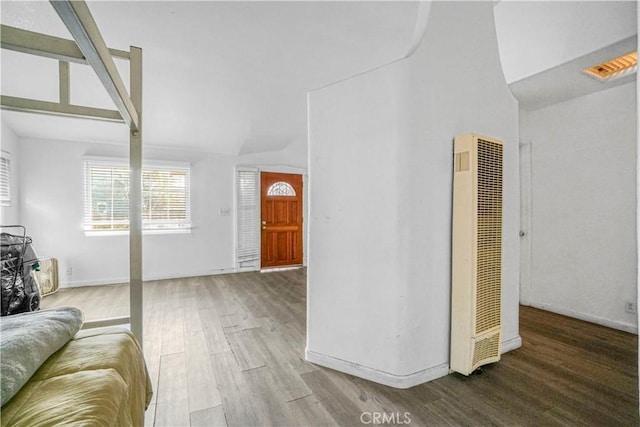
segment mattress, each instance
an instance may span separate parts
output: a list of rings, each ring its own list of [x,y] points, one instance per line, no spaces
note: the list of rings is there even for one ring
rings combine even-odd
[[[140,426],[144,424],[144,412],[151,399],[152,389],[142,352],[130,331],[119,327],[80,330],[72,339],[45,361],[22,388],[2,407],[0,426],[62,425],[129,426]]]

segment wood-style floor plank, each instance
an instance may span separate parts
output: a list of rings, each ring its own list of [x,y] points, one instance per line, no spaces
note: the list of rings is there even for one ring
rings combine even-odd
[[[323,370],[319,370],[310,373],[302,374],[301,376],[310,389],[314,390],[314,395],[331,416],[335,419],[338,424],[343,426],[354,425],[358,424],[360,415],[363,412],[359,406],[353,399],[348,396],[334,383],[330,379]]]
[[[482,374],[467,377],[455,374],[405,390],[391,388],[312,364],[303,359],[306,340],[306,269],[267,273],[245,273],[148,282],[144,283],[144,350],[155,394],[144,421],[147,426],[209,425],[238,426],[353,426],[372,421],[371,414],[379,413],[393,416],[396,426],[400,421],[411,426],[486,426],[539,425],[549,426],[596,425],[639,425],[638,406],[638,336],[528,307],[520,307],[520,330],[524,346],[504,355],[499,363],[487,366]],[[43,299],[42,308],[74,304],[84,310],[86,319],[120,316],[128,311],[128,287],[119,285],[62,290]]]
[[[155,426],[168,426],[175,427],[190,426],[190,415],[188,409],[188,399],[181,400],[160,402],[156,404],[155,418],[154,423]]]
[[[252,391],[247,381],[246,376],[242,374],[233,354],[230,350],[229,352],[218,353],[210,356],[210,359],[215,376],[220,388],[226,420],[228,426],[257,426],[262,424],[254,403],[256,399],[255,391]]]
[[[185,333],[185,358],[188,390],[189,402],[189,408],[191,412],[198,411],[221,405],[222,403],[217,383],[210,364],[210,360],[203,331],[190,331]]]
[[[227,425],[223,406],[219,405],[214,407],[192,412],[190,418],[190,425],[194,427],[227,427]]]
[[[161,356],[160,363],[160,372],[157,390],[154,391],[157,393],[157,404],[167,402],[189,400],[185,355],[182,353],[174,353],[176,354],[165,355]]]
[[[287,403],[293,420],[313,420],[314,426],[336,426],[336,421],[314,395],[310,395]]]

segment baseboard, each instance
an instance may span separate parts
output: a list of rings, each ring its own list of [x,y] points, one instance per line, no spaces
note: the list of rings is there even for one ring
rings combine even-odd
[[[89,280],[65,282],[59,281],[59,289],[73,288],[80,287],[96,286],[109,285],[120,285],[129,283],[129,278],[110,278],[112,279]]]
[[[296,266],[277,267],[273,267],[261,269],[259,270],[261,274],[262,273],[279,272],[286,271],[295,270],[303,268],[303,265],[294,265]]]
[[[406,375],[402,375],[394,374],[361,365],[312,351],[307,348],[305,350],[305,359],[310,362],[316,364],[355,376],[381,384],[396,388],[403,389],[409,388],[448,375],[449,371],[449,363],[439,365]]]
[[[198,272],[169,274],[161,275],[155,275],[145,276],[143,280],[146,282],[149,281],[177,279],[193,277],[197,277],[235,273],[237,269],[231,268],[223,268],[225,269],[207,270]],[[118,278],[96,280],[91,280],[67,282],[60,282],[59,288],[69,288],[91,286],[129,284],[129,277],[120,277]]]
[[[631,324],[612,320],[574,311],[569,309],[561,308],[548,304],[532,302],[529,306],[548,311],[589,322],[635,334],[638,335],[638,326]]]
[[[522,340],[520,336],[518,335],[517,337],[504,341],[501,344],[501,354],[503,354],[521,347],[522,345]]]

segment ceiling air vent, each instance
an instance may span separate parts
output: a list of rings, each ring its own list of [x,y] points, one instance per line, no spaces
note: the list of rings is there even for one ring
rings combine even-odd
[[[631,74],[637,71],[638,52],[636,51],[618,57],[605,62],[583,70],[587,74],[603,82],[608,81]]]

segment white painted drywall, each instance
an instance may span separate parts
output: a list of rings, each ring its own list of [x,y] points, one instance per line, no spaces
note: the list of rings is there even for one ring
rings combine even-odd
[[[33,237],[35,247],[41,256],[52,256],[59,259],[61,286],[116,283],[128,281],[128,236],[86,236],[82,228],[83,196],[83,156],[101,156],[127,158],[126,146],[25,139],[20,141],[20,158],[29,159],[20,170],[22,194],[22,210],[21,220]],[[233,158],[174,150],[162,150],[145,148],[145,159],[187,161],[192,163],[191,191],[193,231],[189,234],[143,235],[144,276],[146,280],[158,278],[190,276],[215,273],[233,268],[233,216],[219,216],[220,208],[233,208]],[[72,268],[72,275],[66,275],[68,265]]]
[[[126,145],[31,139],[19,139],[20,157],[29,160],[23,163],[19,173],[21,192],[20,202],[21,210],[20,222],[26,225],[39,255],[59,258],[60,287],[128,282],[128,235],[104,236],[86,236],[82,228],[83,200],[83,156],[92,156],[121,158],[128,162],[128,153]],[[143,234],[143,274],[145,280],[195,276],[234,271],[235,164],[250,164],[269,170],[295,170],[305,174],[307,159],[294,152],[272,153],[239,157],[192,151],[154,147],[148,144],[144,147],[144,159],[191,162],[191,197],[192,231],[187,234]],[[220,209],[230,209],[230,215],[221,215]],[[67,275],[67,267],[71,267],[71,274]]]
[[[311,192],[308,285],[307,359],[390,385],[407,387],[448,373],[450,304],[452,155],[454,135],[472,131],[505,140],[504,178],[503,339],[508,349],[518,347],[518,225],[519,217],[517,104],[508,89],[501,70],[494,27],[492,3],[433,2],[423,41],[410,57],[316,91],[309,93],[310,140],[309,165]]]
[[[624,85],[534,111],[521,111],[521,136],[532,143],[531,285],[530,296],[532,305],[624,330],[637,331],[637,316],[624,311],[624,302],[637,299],[636,214],[636,151],[637,115],[636,82]]]
[[[399,175],[403,167],[398,158],[399,139],[409,139],[404,124],[409,116],[409,105],[402,87],[408,80],[407,62],[400,62],[309,94],[310,134],[310,223],[308,285],[307,350],[312,352],[390,373],[397,373],[400,369],[401,333],[400,314],[403,298],[407,297],[404,267],[399,250],[400,243],[398,213],[403,209],[398,200]]]
[[[505,77],[509,84],[562,64],[635,35],[637,31],[636,13],[637,1],[502,1],[495,6],[496,29]]]
[[[1,125],[0,150],[3,156],[10,160],[10,194],[11,200],[9,206],[0,206],[0,224],[7,225],[14,225],[19,224],[20,219],[19,210],[20,189],[19,176],[18,169],[19,171],[18,138],[12,130],[3,122]]]

